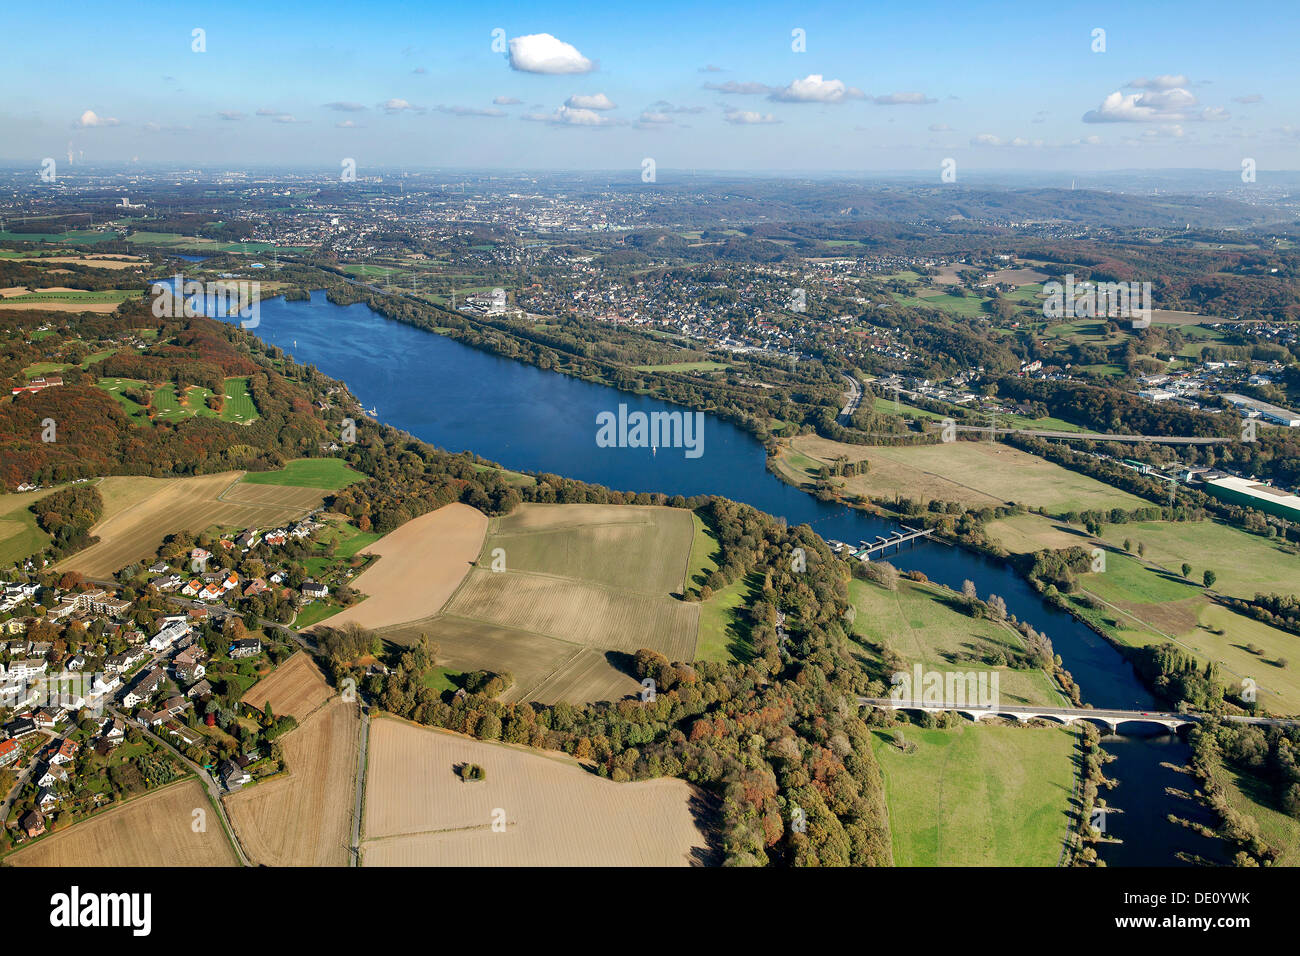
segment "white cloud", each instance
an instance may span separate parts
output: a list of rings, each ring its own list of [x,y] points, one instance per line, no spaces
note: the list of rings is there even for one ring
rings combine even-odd
[[[771,93],[769,98],[776,101],[793,102],[839,103],[851,98],[863,98],[861,90],[847,86],[840,80],[827,80],[820,74],[811,74],[804,78],[793,80],[789,86]]]
[[[334,127],[341,129],[353,129],[364,128],[359,126],[354,121],[349,119],[350,120],[344,120],[336,123]]]
[[[506,96],[502,95],[494,98],[493,103],[498,106],[519,105],[523,102],[519,99],[511,96]]]
[[[871,101],[877,105],[927,105],[938,101],[919,92],[897,92],[890,94],[870,97]]]
[[[359,103],[348,101],[336,101],[324,104],[324,108],[344,112],[358,112],[367,110],[365,106]]]
[[[547,33],[542,33],[511,38],[509,42],[509,61],[512,68],[518,71],[546,74],[576,74],[592,72],[596,65],[573,46]]]
[[[747,82],[727,81],[723,83],[705,83],[702,88],[726,94],[749,95],[765,94],[774,92],[775,88],[756,82]]]
[[[407,100],[399,98],[391,98],[379,106],[389,115],[404,112],[424,112],[424,108],[412,105]]]
[[[613,110],[617,106],[604,92],[591,95],[577,94],[570,96],[565,105],[571,108],[602,111]]]
[[[1092,123],[1115,122],[1164,122],[1188,119],[1187,111],[1198,103],[1196,97],[1185,88],[1177,87],[1157,91],[1129,94],[1116,91],[1108,95],[1097,109],[1086,112],[1082,118],[1084,122]]]
[[[507,115],[504,110],[489,108],[481,108],[457,106],[450,106],[438,105],[436,111],[458,116],[475,117],[502,117]]]
[[[620,121],[589,109],[572,108],[567,106],[561,106],[552,113],[532,113],[524,114],[521,118],[526,120],[546,123],[559,126],[586,127],[601,127],[617,125],[622,125]]]
[[[930,124],[928,128],[930,132],[946,132],[954,130],[951,126],[945,123],[937,123],[933,124]]]
[[[771,114],[764,114],[754,111],[730,110],[725,113],[724,118],[726,122],[738,125],[750,125],[779,123],[780,121]]]
[[[1177,75],[1160,75],[1150,78],[1141,77],[1126,84],[1128,88],[1159,90],[1167,90],[1177,88],[1185,88],[1191,84],[1186,75],[1179,74]]]
[[[245,118],[246,114],[236,110],[224,110],[217,113],[218,117],[227,121],[238,121]]]
[[[970,145],[975,146],[1022,148],[1040,148],[1047,144],[1041,139],[1030,139],[1023,137],[1017,137],[1007,140],[995,135],[986,133],[977,135],[970,140]]]
[[[671,125],[674,121],[672,117],[665,113],[661,112],[644,111],[637,120],[639,124],[647,126],[656,126]]]
[[[105,117],[100,117],[92,110],[86,109],[73,125],[78,128],[107,127],[112,127],[121,125],[119,120],[115,118]]]

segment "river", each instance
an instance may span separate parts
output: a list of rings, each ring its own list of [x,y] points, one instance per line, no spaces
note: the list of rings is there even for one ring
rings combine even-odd
[[[684,495],[712,493],[743,502],[795,524],[808,523],[823,537],[855,542],[891,532],[897,524],[819,500],[781,481],[765,469],[765,449],[752,435],[725,421],[705,416],[701,454],[690,458],[682,448],[598,447],[596,417],[601,412],[674,411],[678,407],[505,359],[382,317],[364,304],[337,307],[316,291],[309,301],[265,300],[254,334],[347,385],[366,408],[374,407],[380,420],[432,444],[453,451],[470,450],[514,470],[552,472],[618,489]],[[1168,796],[1165,787],[1191,790],[1195,779],[1167,767],[1186,764],[1189,748],[1178,736],[1126,732],[1124,736],[1106,735],[1103,747],[1117,758],[1105,770],[1120,786],[1100,794],[1123,813],[1107,815],[1107,833],[1124,842],[1100,845],[1099,854],[1110,865],[1176,865],[1179,850],[1223,863],[1224,845],[1166,820],[1169,813],[1212,826],[1212,816],[1192,800]],[[917,570],[958,590],[970,579],[982,598],[994,592],[1005,599],[1009,612],[1047,634],[1088,702],[1099,708],[1158,709],[1160,705],[1139,681],[1128,662],[1100,636],[1062,612],[1050,607],[1006,563],[942,543],[922,541],[887,559],[903,570]]]

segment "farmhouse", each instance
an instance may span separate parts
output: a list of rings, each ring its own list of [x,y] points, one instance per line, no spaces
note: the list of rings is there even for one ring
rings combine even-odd
[[[229,790],[235,790],[251,781],[251,776],[233,760],[228,759],[221,762],[219,773],[224,786]]]
[[[61,386],[63,383],[62,377],[57,375],[47,375],[34,378],[22,386],[15,386],[11,388],[11,394],[16,395],[20,393],[35,393],[49,387]]]

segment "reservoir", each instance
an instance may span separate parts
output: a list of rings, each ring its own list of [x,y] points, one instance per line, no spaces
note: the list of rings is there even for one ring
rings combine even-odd
[[[363,304],[337,306],[315,291],[309,301],[263,300],[256,335],[347,385],[366,409],[375,408],[379,420],[450,451],[469,450],[513,470],[549,472],[624,490],[686,495],[715,494],[743,502],[795,525],[807,523],[823,537],[854,543],[895,531],[898,524],[821,501],[767,472],[765,448],[752,435],[723,420],[705,414],[696,457],[685,448],[598,444],[598,416],[658,412],[693,414],[675,406],[494,356],[429,332],[386,319]],[[1104,748],[1117,758],[1104,771],[1120,785],[1099,795],[1123,813],[1107,815],[1107,832],[1124,843],[1099,845],[1098,854],[1111,865],[1178,865],[1180,852],[1226,863],[1223,844],[1167,820],[1169,814],[1213,826],[1213,817],[1192,800],[1168,795],[1166,787],[1193,790],[1195,779],[1172,768],[1185,764],[1190,748],[1177,737],[1157,732],[1145,737],[1136,732],[1104,737]],[[1162,708],[1111,644],[1067,614],[1049,607],[1006,563],[942,543],[920,541],[886,558],[902,570],[917,570],[958,590],[970,579],[981,597],[1000,594],[1012,614],[1046,634],[1081,688],[1083,700],[1099,708],[1150,710]]]

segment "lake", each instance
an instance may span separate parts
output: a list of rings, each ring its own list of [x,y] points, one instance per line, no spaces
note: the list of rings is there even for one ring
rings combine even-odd
[[[375,407],[379,420],[450,451],[470,450],[513,470],[552,472],[617,489],[672,494],[719,494],[797,524],[808,523],[823,537],[854,543],[894,531],[898,524],[817,499],[779,480],[765,469],[766,450],[752,435],[725,421],[705,415],[699,457],[689,457],[683,448],[600,447],[596,417],[603,413],[684,412],[678,407],[487,354],[438,335],[386,319],[363,304],[337,306],[315,291],[309,301],[265,300],[255,335],[347,384],[365,408]],[[1003,562],[938,542],[921,542],[887,558],[902,570],[917,570],[958,590],[970,579],[982,598],[995,593],[1005,599],[1009,612],[1047,634],[1089,703],[1099,708],[1160,709],[1123,657],[1109,643],[1069,615],[1046,605],[1026,582]],[[1212,816],[1195,802],[1166,795],[1167,785],[1192,790],[1193,779],[1161,765],[1185,763],[1190,749],[1181,739],[1153,731],[1148,735],[1126,730],[1123,736],[1107,735],[1104,747],[1117,758],[1105,771],[1121,785],[1101,795],[1122,813],[1108,816],[1107,832],[1125,842],[1100,846],[1099,853],[1110,865],[1176,865],[1175,852],[1183,851],[1221,862],[1226,859],[1222,843],[1167,821],[1168,813],[1213,826]]]

